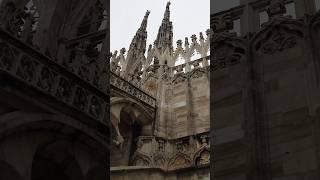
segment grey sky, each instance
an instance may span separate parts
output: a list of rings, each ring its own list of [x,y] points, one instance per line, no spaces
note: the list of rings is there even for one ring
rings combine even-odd
[[[163,17],[167,1],[168,0],[111,0],[110,5],[111,5],[110,28],[110,36],[111,40],[110,44],[112,53],[115,50],[119,50],[123,47],[128,48],[133,37],[140,25],[146,11],[150,10],[151,12],[148,19],[148,24],[147,28],[148,34],[147,44],[153,44]],[[179,39],[184,40],[185,37],[189,37],[193,34],[199,36],[199,32],[204,32],[210,27],[210,0],[170,0],[171,4],[170,8],[171,12],[171,21],[173,22],[174,44]]]

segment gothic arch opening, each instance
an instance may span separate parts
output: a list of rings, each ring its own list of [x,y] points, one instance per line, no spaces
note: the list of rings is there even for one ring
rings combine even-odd
[[[32,165],[31,180],[58,180],[56,179],[63,180],[85,180],[85,179],[79,165],[74,156],[72,152],[72,142],[64,141],[57,141],[43,146],[39,146],[35,154]]]
[[[121,106],[119,110],[119,115],[113,114],[112,118],[118,118],[116,125],[120,134],[124,141],[119,144],[113,144],[111,151],[112,156],[111,161],[111,166],[130,165],[130,158],[137,148],[136,143],[137,138],[142,135],[151,135],[152,123],[142,115],[144,114],[140,108],[139,111],[135,105],[128,105],[126,101],[126,105]],[[116,106],[113,106],[114,110],[111,111],[116,114]]]

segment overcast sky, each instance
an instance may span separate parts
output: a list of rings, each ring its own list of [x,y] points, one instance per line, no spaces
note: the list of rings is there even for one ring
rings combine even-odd
[[[111,40],[110,44],[112,53],[115,50],[119,50],[124,46],[128,51],[128,48],[134,35],[139,27],[147,9],[151,11],[148,20],[147,33],[148,31],[147,47],[154,42],[165,11],[167,0],[111,0],[110,5],[111,5],[110,28],[110,36]],[[184,40],[185,37],[189,37],[193,34],[199,35],[200,30],[203,34],[210,27],[210,0],[170,0],[171,4],[170,8],[171,12],[171,21],[173,22],[174,46],[176,48],[176,41],[180,39]]]

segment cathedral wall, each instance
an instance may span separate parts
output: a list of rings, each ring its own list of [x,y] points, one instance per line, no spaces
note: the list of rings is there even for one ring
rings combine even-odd
[[[270,152],[266,155],[270,163],[272,176],[274,178],[289,178],[302,179],[308,177],[316,179],[316,171],[318,170],[317,159],[317,150],[314,133],[315,130],[314,125],[312,109],[314,108],[314,104],[309,101],[310,95],[319,88],[314,86],[313,76],[314,68],[312,60],[310,42],[305,36],[303,29],[291,25],[290,27],[301,32],[300,36],[288,30],[281,34],[284,30],[280,27],[276,29],[271,28],[267,30],[272,30],[271,38],[275,36],[285,39],[292,38],[291,48],[286,48],[285,51],[262,51],[259,49],[254,52],[255,66],[258,67],[254,70],[263,83],[260,84],[259,99],[261,99],[263,108],[264,120],[267,142]],[[267,46],[271,43],[274,48],[278,46],[276,42],[272,42],[267,39],[261,49]],[[261,36],[253,42],[258,41],[264,35],[262,31]],[[312,99],[318,99],[317,96],[312,96]]]
[[[166,105],[170,108],[169,112],[172,115],[167,115],[165,121],[167,121],[168,138],[180,138],[182,137],[205,132],[208,132],[210,127],[209,114],[209,88],[207,76],[203,75],[202,77],[196,78],[189,78],[190,83],[189,87],[187,80],[180,82],[176,84],[172,84],[170,88],[168,85],[166,91],[170,92],[166,98]]]
[[[246,167],[250,166],[248,151],[246,148],[246,143],[248,140],[246,136],[246,121],[250,118],[248,118],[245,110],[247,98],[246,97],[246,90],[239,84],[245,82],[246,78],[242,75],[245,70],[241,64],[239,64],[228,68],[217,70],[213,79],[212,101],[214,106],[212,118],[214,139],[213,143],[214,151],[214,175],[217,180],[246,179],[247,177]]]
[[[214,66],[212,82],[213,83],[212,98],[214,104],[212,124],[213,132],[214,162],[213,174],[215,179],[319,179],[319,128],[318,115],[319,101],[319,77],[318,26],[319,13],[307,21],[303,19],[293,19],[287,16],[274,15],[256,32],[246,38],[238,37],[229,32],[217,33],[213,38],[217,41],[212,42],[214,49],[213,56]],[[239,47],[237,43],[241,38],[247,53],[236,65],[229,63],[230,57],[235,56],[236,51],[232,51],[232,47]],[[223,26],[227,19],[215,22]],[[221,53],[224,47],[228,47]]]

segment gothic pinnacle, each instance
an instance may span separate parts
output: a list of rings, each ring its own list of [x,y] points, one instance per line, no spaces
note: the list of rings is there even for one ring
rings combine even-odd
[[[147,27],[147,23],[148,17],[150,13],[150,12],[151,11],[147,10],[144,17],[143,21],[142,21],[140,29],[144,30],[145,31]]]
[[[172,29],[173,29],[172,23],[170,20],[170,2],[167,2],[167,3],[163,19],[160,27],[159,28],[157,37],[154,43],[155,47],[159,49],[163,52],[164,52],[166,48],[169,48],[170,53],[172,53],[173,49],[172,43],[173,35]]]
[[[167,2],[166,9],[164,16],[163,21],[171,19],[170,18],[170,7],[171,3],[169,2]]]
[[[127,55],[126,59],[127,63],[126,64],[124,77],[126,78],[135,72],[141,70],[142,59],[143,59],[146,50],[147,30],[147,22],[150,12],[151,11],[147,10],[139,28],[136,33],[131,42]]]

